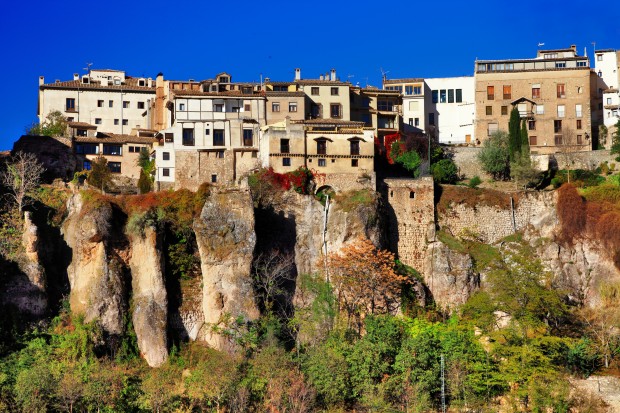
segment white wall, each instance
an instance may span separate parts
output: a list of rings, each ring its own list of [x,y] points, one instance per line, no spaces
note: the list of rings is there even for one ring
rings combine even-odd
[[[475,108],[475,81],[473,76],[465,77],[437,78],[425,79],[426,88],[425,95],[425,125],[428,126],[429,117],[429,113],[435,113],[435,123],[439,136],[439,142],[444,143],[462,143],[466,141],[466,136],[470,134],[472,142],[475,141],[474,130]],[[437,103],[432,103],[432,90],[446,90],[446,102],[443,104],[439,98]],[[456,89],[462,90],[462,102],[456,102]],[[448,90],[454,90],[454,102],[450,103],[448,99]]]

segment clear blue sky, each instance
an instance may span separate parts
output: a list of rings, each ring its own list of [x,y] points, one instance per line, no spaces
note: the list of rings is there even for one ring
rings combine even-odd
[[[0,8],[1,57],[0,76],[5,86],[5,98],[0,100],[0,150],[10,149],[29,124],[36,120],[38,77],[44,75],[47,82],[72,79],[72,73],[83,73],[87,62],[93,62],[93,68],[123,69],[131,76],[154,76],[161,71],[169,79],[208,79],[223,70],[231,73],[234,81],[258,81],[261,74],[274,80],[292,80],[295,67],[301,67],[303,78],[314,78],[334,67],[342,81],[380,86],[381,68],[391,77],[439,77],[473,75],[474,59],[535,57],[538,42],[545,42],[545,48],[563,48],[575,43],[581,55],[586,46],[591,57],[595,41],[597,48],[620,48],[620,2],[546,1],[542,0],[502,1],[362,1],[343,3],[334,0],[317,2],[209,1],[154,1],[137,4],[127,1],[86,2],[6,0]]]

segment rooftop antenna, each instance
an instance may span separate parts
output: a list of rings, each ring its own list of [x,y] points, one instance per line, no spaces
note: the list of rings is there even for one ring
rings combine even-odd
[[[381,66],[380,70],[382,74],[382,81],[388,80],[387,79],[387,73],[388,75],[389,71],[384,71],[382,67]]]
[[[539,48],[545,45],[545,43],[543,42],[539,42],[538,45]]]
[[[366,77],[365,76],[366,84],[366,88],[368,88],[368,79],[370,78]]]
[[[86,71],[87,71],[90,76],[90,69],[93,64],[94,63],[86,63],[86,66],[88,66],[82,69]]]

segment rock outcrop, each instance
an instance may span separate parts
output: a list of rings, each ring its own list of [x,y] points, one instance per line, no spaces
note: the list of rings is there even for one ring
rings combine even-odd
[[[144,358],[151,367],[160,367],[167,359],[167,295],[164,276],[164,265],[161,244],[161,237],[153,227],[146,227],[143,235],[135,234],[130,235],[131,255],[129,263],[131,269],[133,310],[132,319],[139,349]]]
[[[107,204],[95,209],[84,210],[80,194],[76,194],[68,200],[69,214],[62,227],[62,232],[66,242],[73,252],[72,259],[67,272],[71,289],[69,300],[72,313],[84,315],[85,322],[97,320],[106,333],[118,335],[124,331],[123,321],[127,306],[126,299],[126,290],[123,276],[124,266],[122,261],[109,246],[112,214],[111,206]]]
[[[259,317],[259,310],[255,301],[251,273],[251,268],[256,239],[252,201],[249,189],[232,189],[220,192],[214,191],[206,202],[199,218],[194,221],[194,229],[200,254],[203,283],[203,298],[202,307],[204,315],[204,325],[199,334],[198,338],[203,340],[216,349],[231,350],[236,346],[225,334],[221,334],[221,330],[233,331],[239,329],[243,330],[248,322],[255,320]]]

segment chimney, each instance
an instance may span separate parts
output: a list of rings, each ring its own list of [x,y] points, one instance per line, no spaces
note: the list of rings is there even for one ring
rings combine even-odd
[[[324,75],[321,74],[319,78],[319,80],[322,80],[320,81],[324,80]]]
[[[264,81],[265,83],[269,83],[270,82],[270,78],[269,77],[265,77]]]
[[[300,68],[296,68],[295,71],[295,80],[301,80],[301,70]]]
[[[573,45],[570,46],[570,47],[575,53],[576,54],[577,52],[576,47],[577,46],[573,44]]]
[[[43,85],[44,83],[44,76],[40,76],[39,79],[39,86]]]
[[[336,81],[336,71],[335,69],[331,69],[330,76],[330,80],[332,81]]]
[[[156,87],[162,87],[163,89],[164,83],[164,77],[163,73],[159,72],[156,78]]]
[[[151,88],[152,86],[153,88],[153,83],[152,78],[149,77],[147,80],[147,87]]]
[[[74,73],[73,76],[73,80],[75,81],[79,80],[79,75],[78,73]]]

